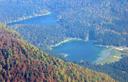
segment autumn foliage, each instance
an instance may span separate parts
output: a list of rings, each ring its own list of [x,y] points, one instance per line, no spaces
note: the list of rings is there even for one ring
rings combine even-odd
[[[55,58],[48,55],[44,52],[40,50],[32,45],[28,43],[18,36],[17,33],[13,32],[8,29],[7,29],[2,25],[0,25],[0,82],[116,82],[116,81],[112,79],[112,78],[105,74],[92,71],[86,68],[83,68],[75,64],[62,61],[61,59]]]

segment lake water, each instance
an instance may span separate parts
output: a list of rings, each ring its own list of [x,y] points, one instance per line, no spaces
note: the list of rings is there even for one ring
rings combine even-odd
[[[82,40],[71,40],[65,43],[63,43],[60,45],[52,48],[52,52],[55,54],[60,56],[66,59],[75,62],[73,61],[77,62],[81,62],[86,61],[94,63],[97,62],[98,59],[98,63],[102,61],[104,61],[104,60],[107,62],[111,60],[105,60],[106,59],[112,54],[117,55],[115,54],[116,52],[110,49],[111,50],[106,50],[106,48],[104,47],[100,47],[95,45],[93,41],[86,42]],[[30,18],[25,20],[14,22],[7,24],[11,26],[12,25],[19,24],[36,25],[40,24],[39,25],[43,24],[41,25],[52,25],[57,24],[57,16],[54,14],[51,14],[43,16],[38,16]],[[113,59],[114,58],[110,59],[113,60]],[[107,56],[106,54],[107,52]],[[118,52],[117,53],[118,55]]]
[[[37,16],[27,19],[19,21],[8,23],[8,25],[22,24],[30,24],[34,25],[43,24],[44,25],[45,24],[49,24],[47,25],[52,24],[56,24],[57,22],[57,18],[55,14],[48,14],[50,15],[41,16]]]
[[[62,55],[64,57],[69,60],[77,62],[84,61],[94,62],[95,61],[99,58],[99,54],[106,48],[96,46],[93,42],[93,41],[86,42],[81,40],[72,40],[70,41],[69,41],[65,43],[63,43],[60,45],[52,48],[52,50],[54,53]]]

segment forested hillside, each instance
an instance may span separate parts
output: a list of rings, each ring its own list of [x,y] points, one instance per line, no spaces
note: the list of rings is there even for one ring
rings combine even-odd
[[[8,29],[6,29],[4,25],[0,25],[0,74],[0,81],[3,82],[20,82],[18,81],[25,82],[115,82],[115,80],[114,80],[110,77],[109,76],[102,73],[95,72],[85,68],[80,67],[72,63],[65,62],[59,59],[52,57],[48,56],[45,52],[41,51],[37,48],[28,43],[18,36],[17,33],[12,30]]]

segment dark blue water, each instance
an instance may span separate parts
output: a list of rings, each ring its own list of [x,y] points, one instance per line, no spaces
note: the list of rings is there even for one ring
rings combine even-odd
[[[82,61],[87,61],[92,62],[96,61],[99,56],[100,52],[105,49],[103,47],[99,47],[95,45],[92,41],[87,42],[80,40],[73,40],[68,42],[67,42],[60,45],[56,47],[53,47],[52,51],[57,54],[63,55],[67,54],[68,56],[65,58],[71,61],[79,62]]]
[[[44,25],[45,24],[49,24],[47,25],[52,24],[56,24],[57,22],[57,18],[55,14],[52,14],[44,16],[39,16],[33,17],[28,19],[15,22],[9,23],[7,24],[9,25],[22,24],[30,24],[34,25],[43,24]]]

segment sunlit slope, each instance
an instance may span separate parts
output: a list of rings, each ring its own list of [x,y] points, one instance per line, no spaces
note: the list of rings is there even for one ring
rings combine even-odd
[[[102,73],[98,73],[85,68],[80,67],[72,63],[66,63],[63,61],[59,59],[52,57],[51,57],[42,51],[41,51],[37,48],[23,40],[18,36],[16,32],[12,31],[9,30],[11,29],[6,29],[2,24],[0,27],[0,81],[5,82],[17,82],[21,81],[24,82],[115,82],[115,80],[114,80],[110,77],[109,76]],[[13,32],[15,33],[12,33]]]

